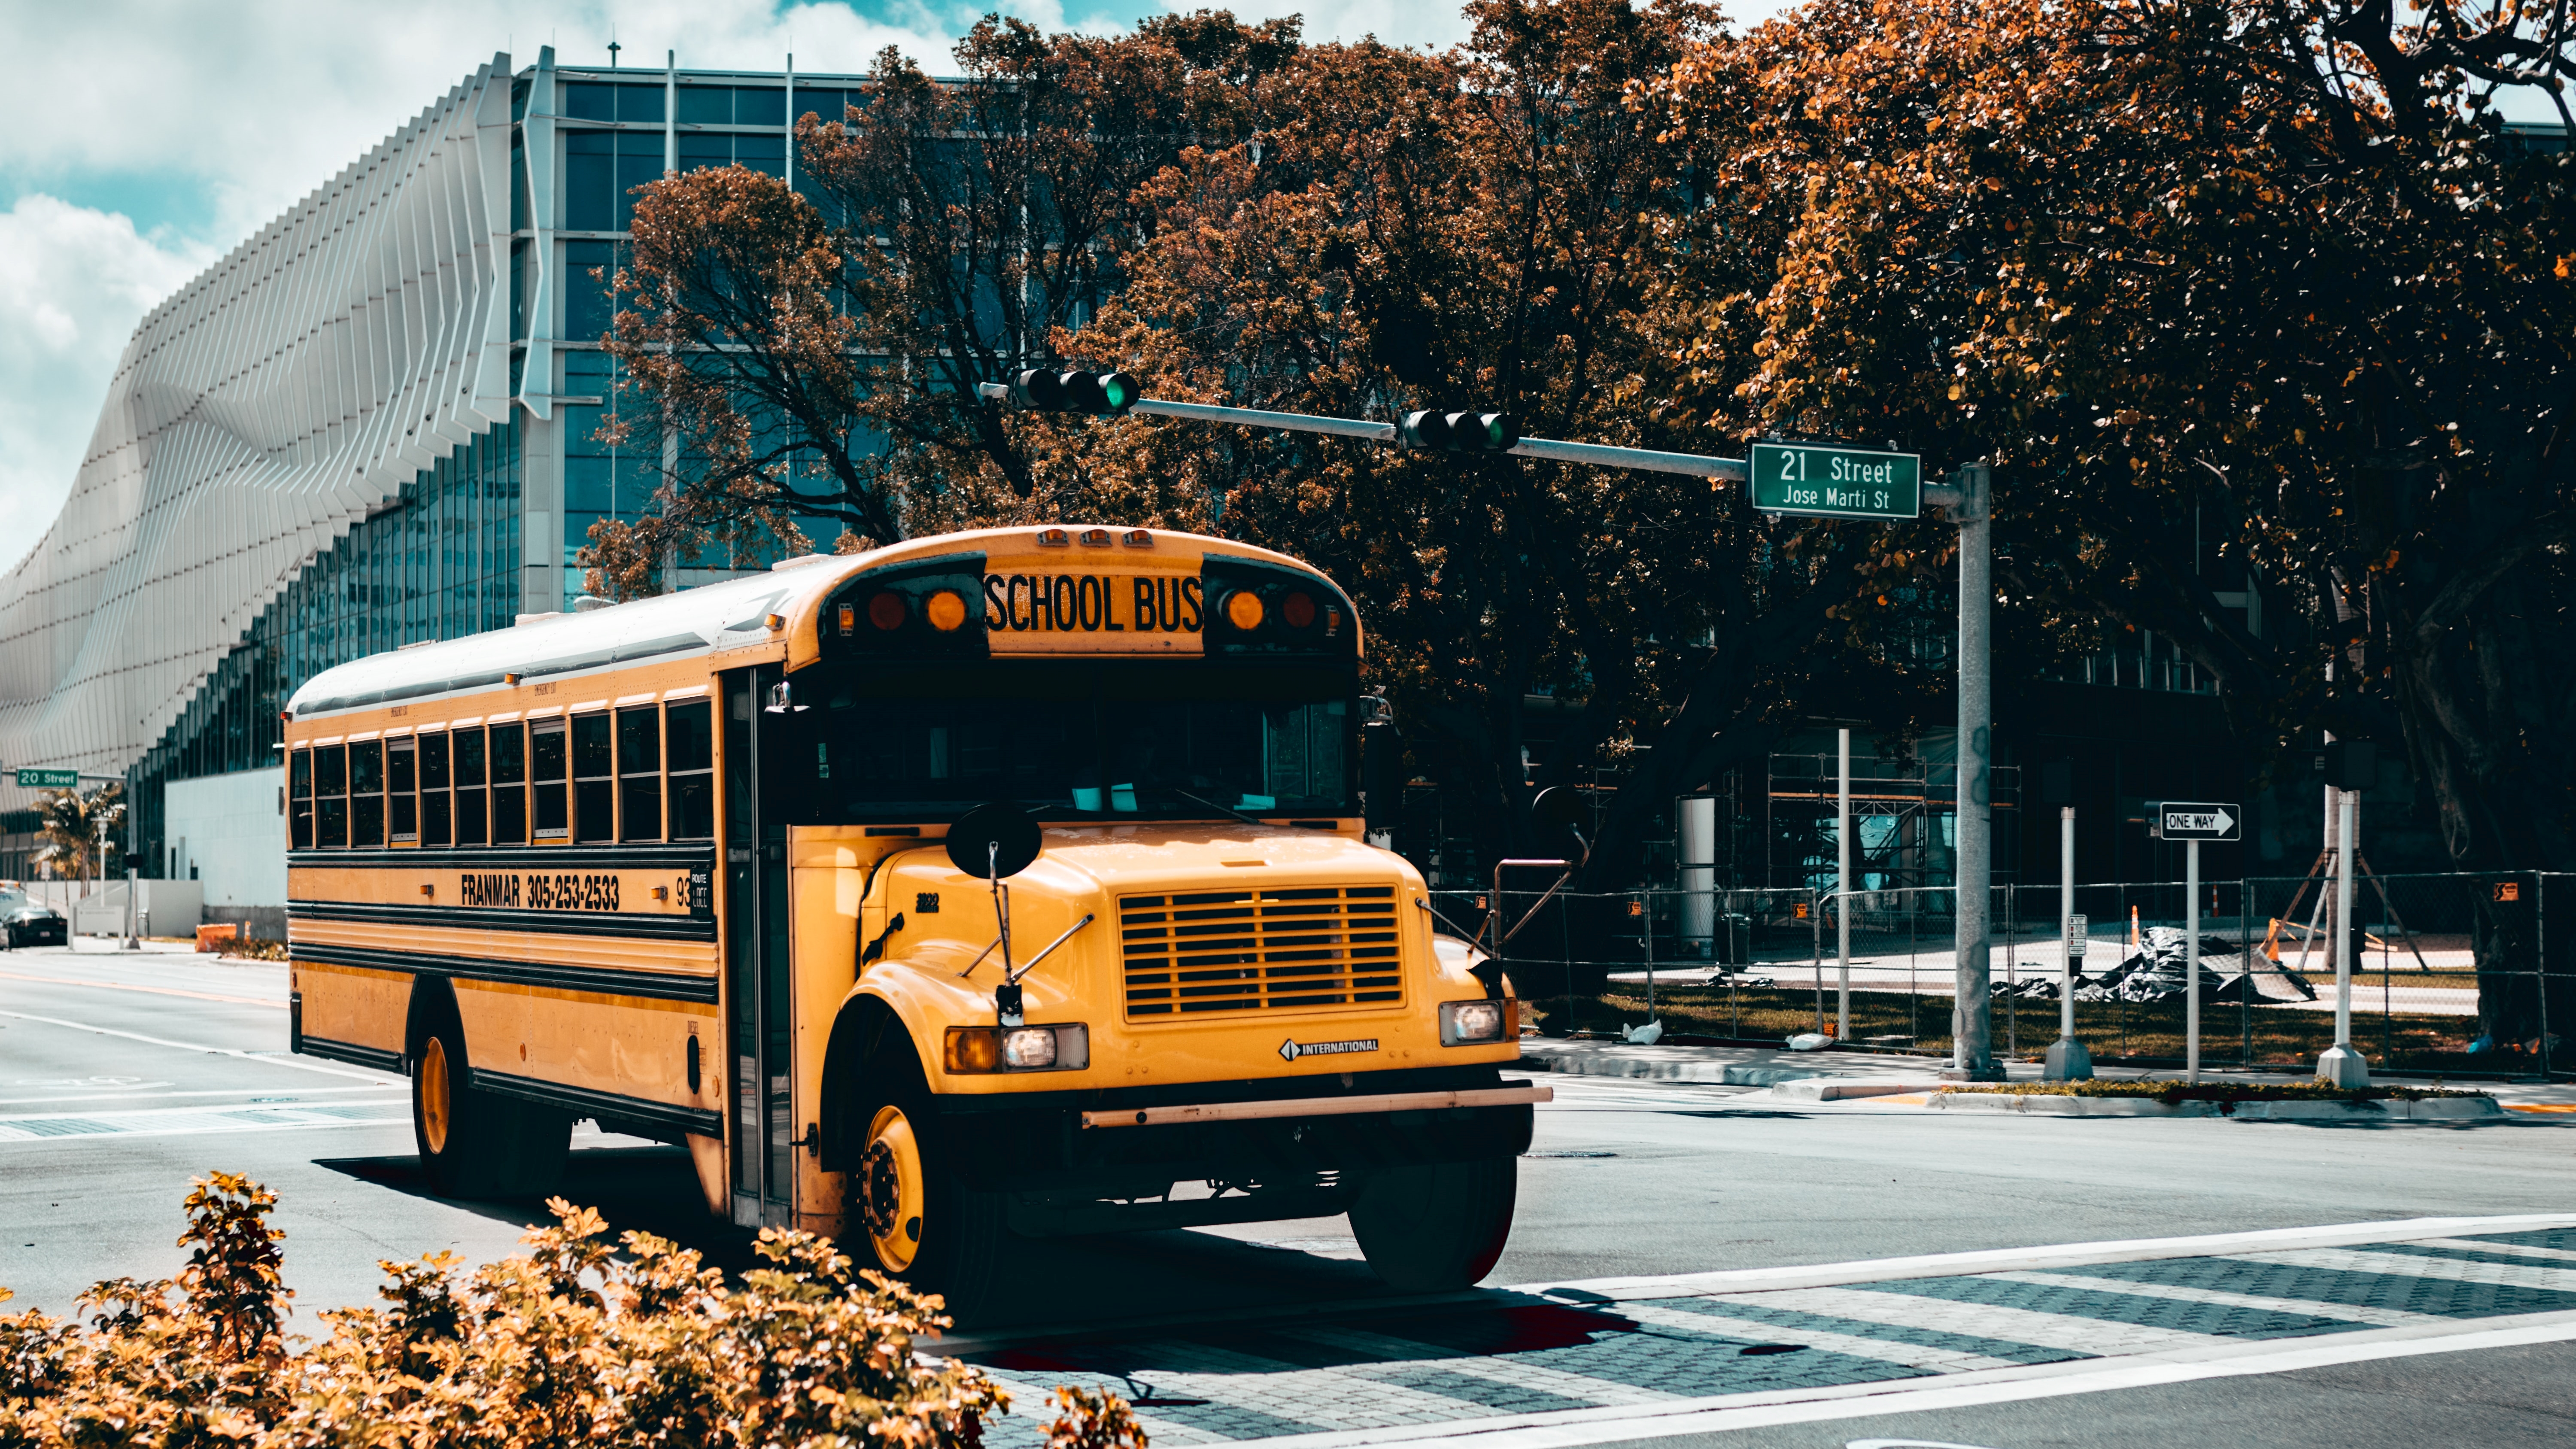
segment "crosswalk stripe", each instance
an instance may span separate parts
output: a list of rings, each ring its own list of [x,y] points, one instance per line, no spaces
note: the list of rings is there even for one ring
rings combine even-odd
[[[1708,1335],[1770,1343],[1799,1343],[1818,1350],[1871,1359],[1932,1372],[1959,1372],[2008,1366],[2014,1361],[1964,1351],[1863,1336],[1819,1328],[1789,1327],[1752,1320],[1633,1302],[1619,1305],[1618,1312],[1637,1321]]]
[[[2532,1245],[2516,1244],[2465,1238],[2437,1238],[2418,1241],[2415,1246],[2487,1252],[2554,1261],[2576,1263],[2576,1251]]]
[[[2265,1296],[2196,1287],[2042,1272],[2012,1271],[1979,1276],[1991,1280],[2147,1298],[2225,1306],[2349,1321],[2384,1327],[2398,1327],[2448,1322],[2441,1316],[2399,1310]]]
[[[2335,1249],[2304,1249],[2245,1256],[2244,1261],[2373,1274],[2404,1276],[2576,1293],[2576,1269],[2413,1256],[2403,1254]]]
[[[1405,1365],[1430,1363],[1443,1371],[1517,1387],[1529,1388],[1602,1405],[1662,1403],[1677,1400],[1680,1395],[1559,1370],[1519,1360],[1491,1360],[1453,1349],[1352,1329],[1309,1327],[1281,1331],[1281,1336],[1374,1354],[1393,1363]]]
[[[396,1098],[377,1102],[259,1105],[237,1104],[113,1112],[0,1116],[0,1144],[108,1136],[127,1137],[407,1124],[410,1119],[407,1099]]]
[[[1745,1301],[1866,1321],[1906,1326],[2103,1356],[2199,1347],[2230,1341],[2221,1337],[1914,1294],[1839,1287],[1783,1290],[1745,1297]]]

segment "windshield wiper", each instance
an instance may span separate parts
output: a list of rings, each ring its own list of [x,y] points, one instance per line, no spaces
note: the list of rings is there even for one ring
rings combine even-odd
[[[1235,808],[1222,805],[1195,795],[1187,791],[1174,789],[1173,793],[1185,799],[1208,808],[1220,811],[1251,824],[1262,825],[1268,823],[1260,819]]]

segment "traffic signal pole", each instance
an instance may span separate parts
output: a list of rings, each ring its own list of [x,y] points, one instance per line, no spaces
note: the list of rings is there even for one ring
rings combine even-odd
[[[2002,1081],[1990,1047],[1991,661],[1992,551],[1988,465],[1962,464],[1953,483],[1921,485],[1920,501],[1944,506],[1959,535],[1959,609],[1954,1051],[1945,1079]],[[1130,375],[1023,372],[1016,384],[979,383],[979,397],[1041,410],[1145,415],[1425,447],[1441,414],[1413,413],[1401,424],[1160,400],[1136,396]],[[1755,482],[1749,460],[1520,437],[1504,414],[1445,414],[1444,449],[1699,476],[1751,485]],[[1798,489],[1768,502],[1757,487],[1752,503],[1769,511],[1896,521],[1913,515],[1908,492],[1882,490],[1866,502],[1816,495],[1802,467],[1791,481],[1784,466],[1781,482],[1794,482]],[[1913,489],[1920,474],[1915,455],[1869,454],[1810,445],[1787,445],[1785,452],[1842,453],[1881,472],[1863,481],[1896,483],[1901,463],[1904,490]],[[1457,431],[1481,419],[1490,434],[1482,443]]]

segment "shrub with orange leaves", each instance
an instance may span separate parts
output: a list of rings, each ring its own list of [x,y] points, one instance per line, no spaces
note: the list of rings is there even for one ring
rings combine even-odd
[[[174,1449],[221,1445],[276,1449],[370,1446],[550,1449],[554,1446],[884,1446],[889,1449],[980,1449],[984,1420],[1009,1409],[1008,1393],[976,1367],[915,1352],[947,1324],[940,1299],[853,1266],[826,1238],[770,1228],[757,1245],[767,1264],[731,1286],[694,1251],[639,1231],[611,1239],[598,1213],[553,1198],[554,1225],[529,1231],[526,1252],[465,1274],[452,1253],[384,1265],[383,1306],[323,1312],[328,1332],[316,1343],[287,1337],[273,1193],[238,1175],[215,1173],[187,1198],[189,1263],[173,1280],[104,1282],[82,1296],[86,1325],[33,1311],[0,1317],[0,1449],[59,1449],[108,1444]],[[1117,1397],[1060,1388],[1049,1449],[1146,1449],[1145,1435]]]

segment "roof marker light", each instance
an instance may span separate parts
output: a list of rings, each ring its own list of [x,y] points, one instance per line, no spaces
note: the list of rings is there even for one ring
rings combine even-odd
[[[1108,547],[1111,543],[1111,536],[1109,530],[1098,528],[1084,530],[1079,536],[1079,542],[1085,547]]]
[[[1151,531],[1139,528],[1125,531],[1121,536],[1121,542],[1127,547],[1151,547],[1155,541]]]
[[[1039,531],[1036,537],[1037,545],[1043,547],[1068,547],[1070,543],[1070,536],[1067,530],[1060,528],[1047,528]]]

